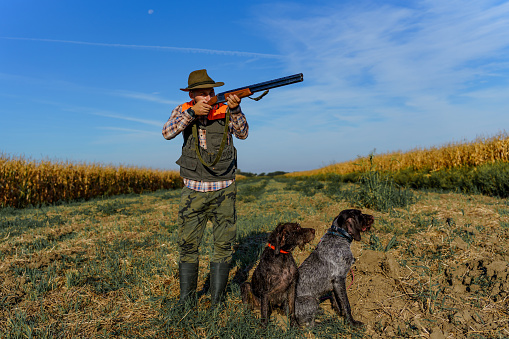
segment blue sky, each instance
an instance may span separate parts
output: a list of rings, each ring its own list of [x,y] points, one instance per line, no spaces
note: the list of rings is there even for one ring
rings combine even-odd
[[[250,172],[291,171],[308,170],[365,156],[374,150],[378,153],[443,145],[504,132],[509,122],[509,1],[358,1],[258,1],[254,2],[224,1],[68,1],[2,0],[0,6],[0,151],[10,155],[23,155],[30,158],[118,164],[175,170],[182,142],[181,136],[169,142],[161,136],[161,129],[174,107],[188,99],[187,94],[178,89],[187,85],[188,73],[205,67],[213,80],[226,82],[220,91],[303,72],[305,82],[273,90],[259,103],[245,98],[241,104],[250,125],[250,137],[235,142],[239,155],[239,169]]]

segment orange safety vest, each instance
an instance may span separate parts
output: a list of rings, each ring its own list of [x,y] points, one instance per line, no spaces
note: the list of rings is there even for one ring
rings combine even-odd
[[[228,105],[221,103],[219,104],[215,105],[214,104],[213,109],[211,109],[207,117],[208,120],[212,120],[223,119],[226,117],[226,112],[228,108]],[[182,111],[184,111],[188,109],[194,105],[194,100],[190,100],[192,101],[187,102],[182,105]]]

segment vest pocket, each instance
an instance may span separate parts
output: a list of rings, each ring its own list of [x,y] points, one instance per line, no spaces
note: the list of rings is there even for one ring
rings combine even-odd
[[[175,162],[181,167],[190,170],[195,171],[197,167],[197,163],[196,159],[189,158],[189,157],[182,156]]]

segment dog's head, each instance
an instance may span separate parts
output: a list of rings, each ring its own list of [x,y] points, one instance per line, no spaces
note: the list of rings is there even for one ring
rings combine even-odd
[[[348,232],[356,241],[361,241],[361,232],[368,231],[371,227],[374,221],[374,217],[372,215],[364,214],[359,210],[355,209],[348,209],[340,212],[340,213],[334,220],[332,225],[332,229],[336,228],[337,229],[341,228]]]
[[[313,240],[315,236],[315,230],[311,228],[302,228],[299,223],[280,223],[276,228],[269,236],[268,241],[274,248],[276,254],[279,254],[281,250],[288,252],[291,252],[294,248],[298,246],[303,249],[305,244]]]

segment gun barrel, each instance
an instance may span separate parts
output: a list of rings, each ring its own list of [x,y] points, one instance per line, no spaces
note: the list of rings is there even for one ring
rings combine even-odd
[[[303,74],[300,73],[276,79],[239,88],[223,92],[217,94],[217,103],[221,103],[226,101],[225,94],[241,90],[248,88],[253,93],[279,87],[284,86],[303,81]]]

